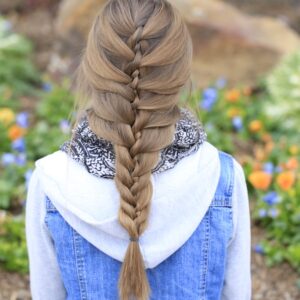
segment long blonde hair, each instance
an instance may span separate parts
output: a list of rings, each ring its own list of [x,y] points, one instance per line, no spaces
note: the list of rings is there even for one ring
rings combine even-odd
[[[192,42],[188,31],[178,11],[167,0],[109,0],[94,21],[88,37],[87,45],[77,72],[77,86],[79,98],[77,119],[80,119],[83,113],[87,113],[89,125],[95,134],[113,143],[116,157],[116,169],[115,182],[120,195],[119,222],[128,232],[130,239],[123,263],[119,279],[119,299],[126,300],[132,297],[141,300],[147,300],[150,296],[150,289],[139,244],[139,238],[146,229],[153,190],[151,182],[151,171],[158,164],[160,150],[172,143],[176,123],[180,116],[178,105],[180,91],[190,77],[192,53]]]

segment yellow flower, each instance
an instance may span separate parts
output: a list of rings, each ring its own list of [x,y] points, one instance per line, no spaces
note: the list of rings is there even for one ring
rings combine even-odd
[[[14,125],[9,128],[8,133],[9,138],[13,141],[21,137],[25,134],[25,129],[17,125]]]
[[[256,160],[261,161],[265,160],[267,155],[266,151],[265,150],[267,149],[260,147],[262,146],[254,146],[254,156]]]
[[[299,149],[297,145],[293,145],[289,148],[289,152],[293,155],[297,155],[299,151]]]
[[[286,191],[290,189],[293,185],[295,181],[295,174],[293,172],[289,171],[285,171],[278,175],[277,179],[276,180],[277,183],[281,189]]]
[[[291,198],[292,198],[296,196],[296,192],[295,189],[291,189],[287,192],[288,194]]]
[[[227,116],[231,118],[233,118],[233,117],[241,115],[241,110],[238,108],[234,107],[227,110]]]
[[[11,109],[7,108],[3,108],[1,109],[0,110],[0,122],[4,123],[6,125],[10,124],[15,119],[15,115],[13,111]]]
[[[233,103],[237,102],[240,98],[241,94],[239,90],[235,89],[230,89],[232,90],[227,91],[225,95],[226,100],[229,102]]]
[[[259,120],[255,120],[251,121],[249,125],[249,129],[251,132],[255,133],[261,130],[263,126],[262,122]]]
[[[257,189],[262,190],[267,190],[271,183],[272,179],[272,175],[263,171],[255,171],[251,173],[248,178],[250,183]]]

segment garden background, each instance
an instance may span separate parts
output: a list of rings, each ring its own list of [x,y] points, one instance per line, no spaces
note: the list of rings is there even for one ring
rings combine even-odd
[[[299,169],[300,145],[300,2],[296,0],[229,0],[225,1],[209,0],[172,0],[182,13],[189,27],[194,42],[193,89],[191,96],[183,92],[181,99],[182,104],[193,109],[206,128],[209,141],[222,150],[232,153],[244,167],[249,190],[252,221],[252,261],[253,299],[300,299],[300,176]],[[71,86],[71,79],[79,60],[92,19],[105,0],[0,0],[0,300],[30,299],[27,256],[24,229],[24,209],[27,185],[36,160],[57,150],[59,145],[70,136],[74,95]]]

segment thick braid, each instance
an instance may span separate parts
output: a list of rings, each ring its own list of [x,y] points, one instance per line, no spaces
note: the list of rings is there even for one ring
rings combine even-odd
[[[148,218],[152,193],[152,187],[150,178],[152,169],[157,161],[159,155],[151,154],[153,158],[147,162],[153,162],[153,164],[148,164],[149,167],[141,169],[140,160],[143,155],[141,139],[143,128],[148,122],[151,114],[147,111],[142,117],[138,108],[139,100],[139,89],[140,63],[142,58],[141,45],[141,39],[143,26],[139,26],[128,40],[129,47],[133,49],[135,53],[134,59],[129,62],[124,72],[131,76],[132,80],[130,85],[134,92],[134,97],[131,106],[135,116],[135,120],[131,127],[135,142],[128,150],[128,157],[126,148],[115,145],[115,149],[117,156],[117,168],[121,166],[122,168],[130,170],[129,177],[118,176],[122,173],[117,171],[115,180],[121,195],[119,218],[121,224],[126,228],[130,235],[130,244],[127,250],[122,267],[119,283],[120,299],[127,299],[128,295],[132,294],[141,299],[147,300],[150,290],[138,241],[139,236],[145,231]],[[131,158],[132,169],[128,169],[128,162],[125,158],[123,162],[121,151],[125,152],[127,157]],[[128,198],[121,192],[128,189]]]
[[[153,191],[151,180],[151,172],[158,163],[160,151],[171,143],[174,137],[175,125],[180,116],[179,109],[177,105],[179,92],[189,78],[192,53],[192,43],[186,27],[177,11],[165,0],[110,0],[96,19],[90,32],[86,49],[78,73],[78,87],[82,101],[78,108],[85,112],[87,108],[90,128],[99,136],[112,142],[116,157],[116,167],[115,183],[120,195],[119,221],[129,234],[129,243],[123,262],[119,280],[119,292],[121,300],[135,299],[148,300],[150,291],[140,247],[140,237],[147,228]]]

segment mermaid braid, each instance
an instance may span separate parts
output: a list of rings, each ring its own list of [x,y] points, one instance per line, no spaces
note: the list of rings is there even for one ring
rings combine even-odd
[[[153,190],[151,179],[151,172],[158,163],[160,151],[172,142],[176,123],[180,116],[177,104],[179,91],[189,78],[192,52],[191,41],[187,30],[177,11],[166,0],[110,0],[95,21],[89,35],[86,49],[78,73],[78,85],[86,100],[81,110],[88,108],[89,125],[96,134],[112,142],[116,157],[116,169],[115,182],[120,195],[119,223],[128,231],[130,241],[123,262],[119,280],[119,289],[120,299],[126,300],[133,296],[140,300],[149,300],[150,289],[145,270],[139,239],[147,227]]]

